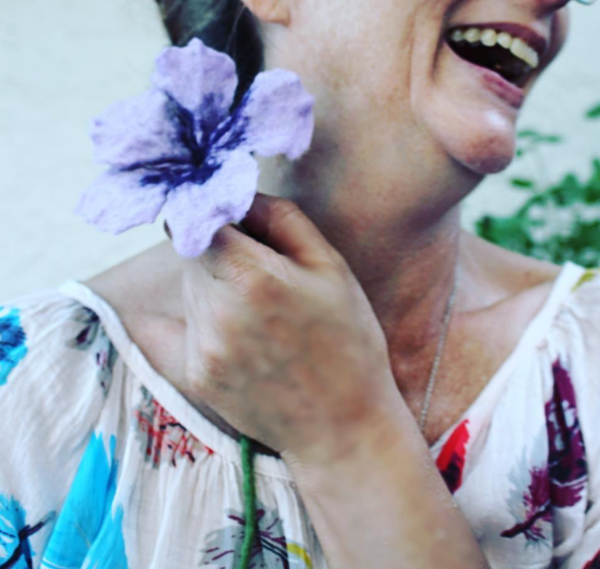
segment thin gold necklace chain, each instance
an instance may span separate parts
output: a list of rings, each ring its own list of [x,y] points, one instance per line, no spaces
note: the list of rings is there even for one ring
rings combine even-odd
[[[423,433],[431,396],[433,391],[434,383],[437,375],[437,371],[441,360],[446,337],[454,303],[457,287],[457,273],[455,273],[453,288],[449,297],[444,316],[442,331],[438,343],[437,349],[429,379],[424,403],[421,413],[419,424],[420,431]]]

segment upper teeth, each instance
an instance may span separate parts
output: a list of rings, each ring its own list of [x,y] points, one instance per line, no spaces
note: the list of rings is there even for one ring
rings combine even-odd
[[[482,45],[492,47],[497,44],[509,50],[517,57],[529,64],[532,68],[536,68],[539,64],[539,56],[535,49],[534,49],[521,39],[512,36],[506,32],[498,32],[493,29],[472,27],[465,30],[456,29],[452,34],[450,38],[453,42],[466,41],[473,43],[481,42]]]

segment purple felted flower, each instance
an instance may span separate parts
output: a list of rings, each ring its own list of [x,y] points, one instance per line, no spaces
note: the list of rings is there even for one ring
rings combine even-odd
[[[277,69],[259,73],[238,106],[230,112],[238,82],[234,62],[229,56],[205,46],[199,39],[195,38],[184,48],[171,47],[164,50],[158,58],[152,80],[154,87],[140,96],[114,104],[94,123],[92,134],[97,160],[111,166],[82,195],[74,211],[102,230],[117,234],[144,223],[153,223],[163,207],[176,251],[183,257],[197,257],[209,246],[215,233],[224,225],[241,221],[250,208],[257,190],[258,166],[251,152],[266,156],[286,154],[289,159],[299,158],[309,148],[314,128],[313,106],[315,99],[304,89],[298,76],[289,70]]]

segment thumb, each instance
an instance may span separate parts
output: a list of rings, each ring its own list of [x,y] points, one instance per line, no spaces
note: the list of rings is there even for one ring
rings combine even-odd
[[[315,268],[345,262],[342,257],[325,238],[321,232],[293,201],[286,199],[257,192],[252,205],[246,216],[240,223],[256,239],[308,268]]]

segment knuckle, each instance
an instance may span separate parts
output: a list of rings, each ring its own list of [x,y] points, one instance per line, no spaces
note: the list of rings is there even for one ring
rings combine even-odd
[[[348,265],[346,260],[336,249],[331,249],[330,254],[332,266],[344,276],[347,276],[350,271],[349,265]]]
[[[277,198],[272,205],[272,214],[271,216],[274,223],[279,224],[285,219],[289,216],[296,216],[301,214],[301,212],[297,205],[293,201],[283,198]]]
[[[220,251],[226,246],[228,242],[228,238],[224,227],[220,227],[214,234],[207,250],[211,253],[215,254]]]
[[[344,258],[334,250],[328,254],[325,262],[322,266],[331,277],[335,280],[341,279],[343,282],[347,282],[352,275],[351,269]]]
[[[233,226],[228,224],[221,227],[217,230],[213,236],[210,246],[216,249],[220,249],[232,245],[236,240],[238,233]]]
[[[254,301],[258,303],[274,303],[283,301],[286,297],[286,292],[284,287],[276,276],[268,273],[251,276],[248,288],[249,297]]]
[[[239,233],[233,228],[229,226],[223,226],[214,234],[210,243],[203,254],[203,258],[209,265],[225,264],[236,258],[239,254],[237,245],[239,241]]]
[[[282,197],[278,197],[273,203],[273,207],[275,212],[280,215],[287,215],[288,213],[297,212],[299,211],[298,205],[293,201]]]
[[[231,281],[233,283],[243,283],[247,270],[247,263],[237,255],[227,252],[222,251],[210,259],[208,263],[208,269],[214,279]]]

